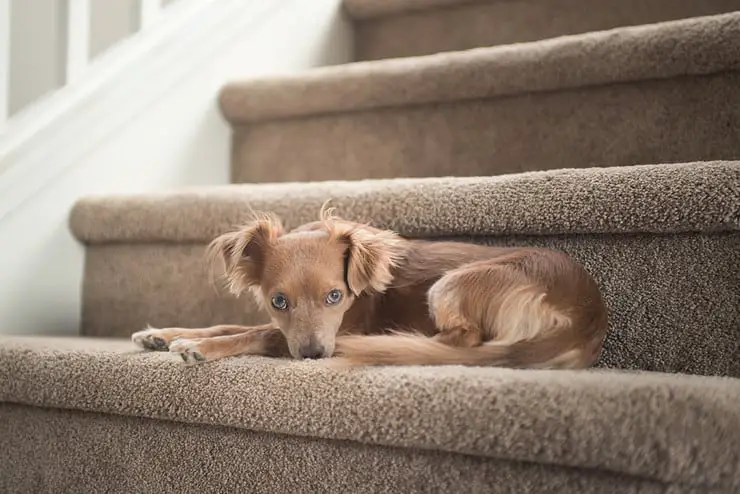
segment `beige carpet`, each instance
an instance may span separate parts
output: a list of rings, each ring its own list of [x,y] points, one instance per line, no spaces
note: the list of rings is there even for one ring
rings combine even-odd
[[[381,480],[408,485],[413,490],[460,485],[463,492],[493,484],[505,489],[541,487],[544,492],[557,492],[554,488],[589,492],[616,492],[617,483],[629,492],[644,488],[649,492],[680,492],[740,489],[740,454],[729,446],[740,442],[740,380],[611,371],[531,371],[472,368],[396,368],[331,371],[318,363],[247,357],[187,368],[178,358],[165,353],[141,353],[128,342],[75,339],[2,338],[0,342],[0,416],[0,430],[6,444],[0,451],[0,470],[17,459],[7,454],[7,443],[45,469],[44,477],[95,479],[97,467],[110,461],[132,472],[143,485],[154,482],[153,474],[170,469],[157,482],[173,477],[180,486],[197,472],[183,472],[163,456],[190,457],[185,465],[202,458],[195,485],[207,486],[209,482],[235,485],[239,481],[224,472],[252,472],[254,492],[266,492],[280,484],[280,492],[333,487],[369,485],[359,490],[366,491]],[[72,457],[54,450],[54,436],[71,443]],[[95,415],[12,406],[8,403],[91,412]],[[22,485],[34,486],[34,475],[10,472]],[[117,490],[120,473],[99,480]],[[301,484],[301,473],[313,465],[315,470]],[[201,425],[176,428],[164,421]],[[262,472],[263,482],[257,481],[254,471]],[[19,492],[8,479],[9,492]],[[128,416],[150,419],[131,422]]]
[[[202,249],[209,240],[245,220],[251,208],[276,212],[291,226],[316,219],[321,204],[331,197],[340,214],[416,237],[451,238],[501,245],[536,245],[565,250],[585,264],[601,285],[612,321],[599,366],[702,374],[740,376],[738,349],[740,317],[740,162],[717,162],[688,164],[542,172],[513,176],[233,186],[137,196],[88,198],[79,202],[72,211],[71,226],[78,238],[87,244],[83,313],[83,334],[101,336],[126,336],[148,324],[156,326],[199,326],[223,323],[253,323],[263,321],[248,297],[235,299],[208,284]]]
[[[740,57],[740,12],[728,14],[513,45],[403,59],[386,60],[323,68],[283,77],[234,81],[223,88],[220,98],[221,111],[234,127],[231,174],[234,182],[273,182],[339,179],[490,175],[531,170],[740,158],[740,144],[736,130],[740,125]]]
[[[740,9],[740,0],[599,0],[597,5],[589,0],[513,0],[506,1],[474,0],[344,0],[345,10],[355,26],[355,51],[357,60],[367,60],[425,55],[440,52],[539,40],[559,36],[729,12]]]
[[[565,467],[411,448],[402,448],[256,432],[220,426],[188,424],[123,416],[0,404],[0,433],[5,441],[0,453],[0,466],[8,473],[0,478],[0,491],[6,494],[79,494],[81,486],[90,487],[83,492],[155,494],[256,493],[375,493],[481,492],[515,492],[601,494],[607,493],[638,494],[692,492],[692,488],[681,484],[627,476],[590,468]],[[726,489],[700,489],[701,494],[726,493]]]

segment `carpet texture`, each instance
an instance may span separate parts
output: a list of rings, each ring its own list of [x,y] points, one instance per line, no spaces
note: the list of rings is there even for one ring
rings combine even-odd
[[[235,128],[232,146],[232,181],[237,183],[372,178],[491,175],[530,170],[740,158],[740,145],[736,130],[740,125],[740,57],[740,12],[730,14],[553,39],[533,43],[323,68],[291,76],[234,82],[225,86],[219,99],[223,113]]]
[[[740,128],[740,71],[712,76],[694,77],[548,93],[539,93],[487,100],[469,101],[446,105],[441,104],[275,121],[237,127],[233,135],[232,164],[232,182],[243,183],[375,178],[494,175],[503,173],[591,166],[613,166],[718,159],[740,159],[740,144],[736,129]]]
[[[97,414],[0,404],[0,431],[5,445],[0,450],[0,468],[7,474],[0,477],[0,491],[6,494],[79,494],[81,486],[91,487],[84,492],[155,494],[194,494],[236,492],[263,493],[403,493],[440,492],[507,493],[516,492],[602,494],[612,492],[622,494],[680,493],[693,491],[681,484],[661,482],[611,473],[596,469],[564,467],[410,448],[394,448],[346,441],[326,440],[257,432],[210,425],[193,425],[109,414]],[[719,489],[701,491],[708,494],[724,492]]]
[[[499,97],[527,93],[693,75],[702,75],[740,69],[740,11],[727,14],[551,39],[533,43],[485,48],[463,52],[317,68],[297,74],[232,82],[221,89],[220,102],[224,116],[234,125],[282,118],[424,104]]]
[[[461,0],[415,1],[344,0],[344,7],[355,26],[355,60],[368,60],[425,55],[434,53],[513,43],[534,41],[554,37],[622,27],[724,13],[740,9],[740,0],[600,0],[596,9],[589,0],[547,0],[479,1]]]
[[[676,492],[709,489],[724,493],[740,488],[740,456],[734,445],[740,441],[740,383],[737,379],[605,371],[525,371],[473,368],[405,368],[363,369],[347,372],[326,370],[320,363],[258,358],[235,358],[190,368],[168,353],[140,353],[128,342],[75,339],[2,338],[0,345],[0,401],[49,408],[60,408],[190,423],[227,426],[255,432],[328,440],[351,441],[356,449],[371,448],[370,454],[383,455],[378,446],[412,449],[411,453],[430,451],[539,465],[519,475],[535,476],[542,466],[592,469],[595,482],[603,479],[603,473],[619,474],[635,485],[638,480],[674,486]],[[81,414],[69,414],[81,435],[92,434],[100,425],[88,431]],[[60,412],[33,412],[45,416],[41,422],[60,422]],[[172,438],[163,447],[170,451],[184,446]],[[337,447],[319,443],[317,457]],[[261,457],[242,456],[231,461],[258,462]],[[21,409],[4,406],[3,413],[21,414]],[[184,429],[178,434],[198,435],[198,428]],[[152,422],[144,427],[164,429]],[[123,428],[125,419],[115,419]],[[10,437],[21,432],[14,427]]]
[[[247,296],[236,300],[208,284],[202,249],[215,236],[246,220],[250,208],[273,211],[285,218],[288,227],[314,220],[322,203],[331,197],[341,216],[393,229],[412,237],[455,239],[499,245],[533,245],[564,250],[583,263],[598,281],[610,312],[610,329],[598,366],[740,377],[740,163],[718,162],[583,170],[567,170],[482,178],[458,178],[235,186],[139,196],[88,198],[76,204],[71,217],[71,228],[87,246],[83,311],[83,334],[126,337],[147,324],[158,326],[205,326],[222,323],[254,324],[265,320]]]
[[[585,233],[668,233],[737,231],[740,227],[740,160],[585,169],[565,169],[487,177],[458,177],[261,184],[182,188],[177,191],[134,195],[88,196],[78,201],[70,213],[70,229],[84,243],[157,242],[204,242],[245,221],[251,209],[275,212],[283,218],[288,229],[316,219],[321,206],[328,198],[341,214],[358,221],[371,221],[379,227],[390,228],[413,237],[434,237],[454,235],[487,235],[522,234],[551,235]]]

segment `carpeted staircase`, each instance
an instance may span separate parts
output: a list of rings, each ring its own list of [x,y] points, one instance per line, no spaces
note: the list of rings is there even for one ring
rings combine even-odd
[[[83,198],[71,211],[70,228],[87,249],[80,338],[4,337],[0,342],[0,493],[133,492],[375,492],[740,493],[740,10],[740,1],[605,1],[597,7],[583,0],[345,0],[346,11],[356,22],[358,62],[287,77],[233,82],[225,86],[219,98],[224,117],[233,125],[233,185],[129,196]],[[262,321],[250,299],[234,299],[209,284],[202,258],[206,242],[244,219],[251,209],[275,211],[291,226],[314,219],[327,198],[346,217],[393,229],[412,237],[456,239],[500,245],[536,245],[563,249],[582,262],[600,283],[610,312],[610,330],[597,369],[586,371],[535,371],[486,368],[383,368],[332,372],[313,363],[249,357],[227,359],[186,369],[174,355],[138,352],[127,337],[144,326],[194,326]]]
[[[740,12],[634,27],[513,45],[499,46],[402,59],[385,60],[321,69],[297,76],[233,82],[224,87],[219,99],[224,115],[234,127],[232,181],[248,182],[441,176],[473,176],[550,169],[677,162],[740,158],[737,124],[740,120]],[[507,0],[504,5],[521,3]]]

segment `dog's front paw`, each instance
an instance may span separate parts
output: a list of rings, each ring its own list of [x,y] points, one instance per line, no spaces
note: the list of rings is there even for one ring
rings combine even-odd
[[[206,359],[199,347],[200,343],[196,340],[176,339],[170,343],[169,350],[171,353],[178,354],[186,364],[195,364],[206,361]]]
[[[132,342],[138,346],[145,349],[155,351],[168,351],[168,342],[166,338],[165,330],[150,328],[148,329],[136,332],[131,337]]]

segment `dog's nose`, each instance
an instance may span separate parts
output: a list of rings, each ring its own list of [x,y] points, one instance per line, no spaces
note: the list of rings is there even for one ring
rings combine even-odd
[[[308,344],[300,346],[299,350],[301,357],[305,359],[318,359],[323,357],[324,353],[324,347],[320,345],[316,344]]]

